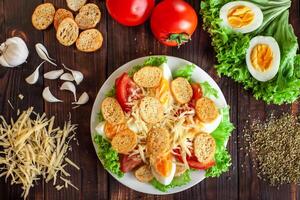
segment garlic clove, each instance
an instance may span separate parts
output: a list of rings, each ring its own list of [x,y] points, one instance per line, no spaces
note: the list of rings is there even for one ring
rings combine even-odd
[[[74,81],[74,76],[73,78],[72,74],[68,73],[65,73],[61,75],[60,79],[66,81]]]
[[[77,102],[73,102],[72,104],[81,105],[86,104],[88,102],[89,98],[88,94],[85,92],[79,97],[79,98]]]
[[[36,51],[40,58],[46,61],[55,66],[56,66],[58,65],[50,60],[52,60],[56,61],[54,59],[50,58],[47,50],[44,45],[40,44],[42,43],[37,43],[35,46]]]
[[[51,80],[53,80],[57,79],[63,74],[64,70],[62,69],[60,70],[56,70],[50,71],[44,74],[44,78]]]
[[[74,84],[71,82],[67,81],[65,82],[61,85],[60,90],[67,90],[72,92],[74,96],[75,101],[77,101],[76,92],[76,88]]]
[[[26,62],[27,56],[28,58],[29,52],[27,46],[23,39],[19,37],[11,37],[13,38],[8,38],[5,42],[0,45],[0,65],[4,66],[5,67],[15,67],[20,65]]]
[[[78,85],[82,82],[83,78],[84,78],[82,73],[80,71],[74,70],[71,69],[67,67],[63,64],[62,64],[64,68],[71,72],[74,79],[77,85]]]
[[[36,83],[38,81],[39,75],[39,70],[41,66],[46,62],[44,60],[43,62],[39,64],[39,65],[32,74],[28,76],[25,80],[28,84],[32,84],[31,85]]]
[[[51,92],[49,88],[50,87],[46,87],[46,89],[45,87],[42,93],[42,95],[45,101],[52,103],[58,102],[62,102],[62,100],[56,98]]]

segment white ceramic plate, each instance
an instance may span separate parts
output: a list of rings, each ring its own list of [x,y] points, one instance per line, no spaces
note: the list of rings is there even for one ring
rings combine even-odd
[[[201,171],[197,171],[191,172],[191,181],[187,184],[183,186],[171,189],[167,192],[162,192],[158,190],[151,185],[146,183],[142,183],[137,180],[132,173],[126,173],[123,178],[119,178],[113,174],[110,173],[114,178],[124,185],[136,191],[149,194],[162,195],[170,194],[180,192],[190,188],[197,184],[205,178],[205,171],[203,170]],[[91,135],[92,139],[96,152],[98,151],[97,146],[94,142],[93,137],[94,139],[95,128],[98,122],[97,117],[97,113],[99,113],[99,109],[101,103],[105,97],[105,93],[111,89],[115,82],[116,78],[120,76],[123,73],[129,71],[132,67],[143,63],[148,57],[143,57],[131,61],[127,63],[120,67],[110,75],[110,76],[105,82],[98,93],[96,98],[92,109],[90,125],[91,131]],[[192,77],[192,80],[199,82],[207,81],[210,85],[218,91],[218,99],[213,99],[219,108],[222,108],[228,105],[227,104],[222,92],[214,80],[203,70],[199,67],[195,65],[196,67],[194,70]],[[167,56],[169,68],[173,71],[183,66],[192,63],[183,59],[175,57]]]

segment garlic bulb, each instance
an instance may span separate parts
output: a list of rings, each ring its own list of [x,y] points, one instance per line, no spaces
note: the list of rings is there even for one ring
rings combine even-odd
[[[14,37],[7,39],[5,42],[0,45],[0,65],[4,66],[5,67],[15,67],[20,65],[24,63],[26,60],[29,54],[29,52],[25,42],[21,38],[17,37]]]

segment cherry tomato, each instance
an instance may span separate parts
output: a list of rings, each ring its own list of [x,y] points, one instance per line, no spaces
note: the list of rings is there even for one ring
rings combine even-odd
[[[198,99],[202,98],[203,94],[202,89],[199,83],[191,83],[191,84],[193,91],[193,96],[190,102],[189,101],[189,106],[193,108],[195,108],[196,102]]]
[[[199,162],[197,158],[194,154],[195,153],[191,152],[193,154],[190,156],[187,155],[186,159],[188,163],[189,167],[196,169],[203,170],[207,169],[215,165],[215,161],[214,160],[208,161],[210,162],[203,163]],[[176,150],[173,150],[175,154],[174,154],[178,161],[183,162],[183,160],[179,149],[174,149]]]
[[[182,0],[164,0],[157,5],[154,9],[152,13],[151,20],[151,28],[154,35],[160,42],[168,46],[179,46],[189,41],[197,26],[198,22],[198,17],[195,11],[189,4]]]
[[[116,79],[115,83],[116,87],[116,96],[119,103],[125,112],[127,112],[131,110],[130,106],[128,106],[128,98],[132,92],[130,91],[136,87],[136,85],[133,81],[128,75],[127,73],[123,73],[120,77]]]
[[[137,167],[138,166],[142,163],[142,158],[141,160],[140,156],[136,155],[130,157],[127,155],[120,155],[120,162],[121,166],[120,167],[121,171],[125,173],[130,171]]]
[[[201,87],[199,83],[191,83],[191,86],[193,90],[193,95],[192,99],[196,100],[200,99],[203,95]]]
[[[143,23],[148,19],[155,4],[155,0],[106,0],[106,4],[108,11],[114,20],[115,20],[121,24],[127,26],[135,26],[139,25]]]

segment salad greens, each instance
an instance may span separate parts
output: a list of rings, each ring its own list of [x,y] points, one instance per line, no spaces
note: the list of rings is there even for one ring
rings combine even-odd
[[[191,181],[190,172],[190,170],[186,170],[182,175],[178,177],[174,177],[172,181],[169,185],[164,185],[157,181],[155,178],[150,181],[150,184],[154,186],[157,189],[163,192],[166,192],[171,189],[176,187],[185,185],[186,184]]]
[[[98,119],[98,122],[103,122],[104,120],[104,118],[101,110],[100,110],[97,115]]]
[[[108,97],[115,97],[116,95],[116,89],[115,84],[110,90],[105,93],[105,96]]]
[[[289,23],[289,14],[288,9],[292,1],[288,0],[249,0],[253,3],[260,7],[264,15],[264,21],[261,27],[253,33],[243,34],[232,31],[232,30],[221,25],[222,20],[219,17],[220,8],[231,0],[207,0],[201,2],[201,12],[203,16],[204,27],[210,34],[212,38],[212,44],[216,52],[216,57],[219,64],[215,66],[219,75],[225,75],[244,85],[245,89],[252,89],[254,96],[258,99],[262,99],[268,103],[280,104],[293,102],[300,96],[300,79],[299,72],[296,70],[300,68],[298,60],[296,63],[298,44],[292,27]],[[260,82],[252,77],[247,68],[245,60],[246,56],[246,52],[249,45],[249,41],[256,35],[273,36],[280,46],[281,54],[281,61],[279,71],[275,78],[267,82]]]
[[[208,97],[213,96],[216,98],[218,98],[218,91],[214,88],[206,81],[202,83],[200,83],[202,91],[203,91],[204,96]]]
[[[167,63],[167,57],[165,56],[152,56],[148,58],[147,58],[142,65],[137,65],[133,67],[133,68],[128,71],[128,73],[129,77],[133,77],[134,73],[141,69],[142,68],[146,66],[157,66],[157,67],[163,64],[163,63]]]
[[[182,77],[188,79],[186,80],[191,81],[192,74],[195,67],[193,64],[190,64],[186,65],[176,70],[172,73],[172,76],[174,79],[178,77]]]
[[[117,175],[119,178],[123,177],[124,173],[120,170],[120,165],[118,153],[114,150],[112,148],[110,142],[103,138],[103,136],[96,134],[94,138],[94,140],[97,145],[98,152],[98,156],[102,162],[103,165],[105,169],[106,169],[112,173]]]
[[[228,140],[231,133],[234,129],[233,125],[230,121],[229,111],[229,107],[226,107],[222,109],[221,108],[222,120],[218,127],[215,131],[211,133],[211,136],[215,139],[216,143],[216,147],[215,160],[216,164],[212,167],[206,170],[206,177],[217,177],[221,175],[224,172],[228,171],[228,170],[231,165],[231,159],[230,155],[226,149],[224,145],[227,141]]]

